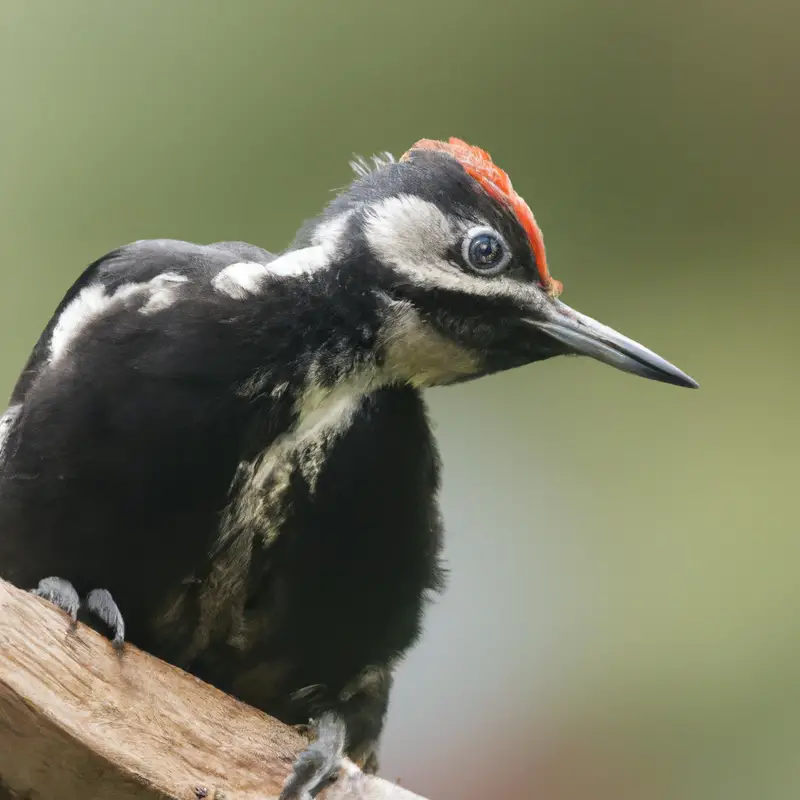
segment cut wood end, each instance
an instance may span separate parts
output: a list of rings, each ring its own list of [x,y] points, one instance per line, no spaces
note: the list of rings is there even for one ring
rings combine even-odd
[[[47,602],[0,580],[0,787],[0,798],[32,795],[40,799],[83,800],[88,797],[121,800],[152,798],[179,800],[262,800],[277,797],[295,757],[306,743],[294,729],[129,644],[119,654],[103,636],[83,624],[74,627],[68,616]],[[363,773],[348,761],[339,780],[319,796],[319,800],[425,800],[398,785]]]

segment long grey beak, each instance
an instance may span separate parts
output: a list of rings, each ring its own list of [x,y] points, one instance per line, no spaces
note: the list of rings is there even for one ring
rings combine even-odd
[[[545,332],[554,339],[567,346],[570,353],[588,356],[621,370],[646,378],[689,388],[698,388],[699,384],[679,369],[647,348],[616,331],[556,300],[546,305],[546,319],[527,319],[526,321]]]

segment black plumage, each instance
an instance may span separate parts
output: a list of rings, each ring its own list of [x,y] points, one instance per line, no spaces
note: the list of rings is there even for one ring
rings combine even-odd
[[[279,257],[242,242],[203,245],[170,240],[138,241],[93,262],[69,290],[37,343],[13,392],[3,424],[0,472],[0,575],[24,588],[40,586],[40,592],[72,612],[78,596],[114,626],[121,610],[126,639],[294,725],[315,719],[344,725],[347,754],[373,770],[395,664],[418,638],[426,599],[442,586],[438,455],[422,397],[425,386],[454,383],[579,349],[557,320],[572,312],[545,292],[529,237],[513,209],[489,195],[453,155],[421,150],[399,164],[387,159],[360,178],[302,231],[288,252]],[[642,349],[629,351],[626,369],[684,385],[691,380]],[[311,766],[334,767],[341,736],[321,736]],[[509,261],[498,277],[467,263],[476,251],[496,265],[498,248]],[[286,798],[312,790],[299,779],[287,784]],[[463,249],[464,237],[480,236],[479,248]]]
[[[286,317],[281,317],[277,285],[265,309],[268,319],[240,302],[199,286],[195,296],[151,319],[138,314],[137,303],[92,323],[62,370],[44,371],[41,354],[26,366],[27,386],[18,385],[11,400],[24,408],[6,443],[0,494],[0,560],[3,576],[20,586],[34,586],[46,575],[66,576],[82,596],[99,585],[109,589],[124,613],[128,640],[289,721],[301,723],[373,663],[383,667],[417,637],[424,591],[438,586],[439,521],[434,499],[438,481],[437,456],[419,392],[409,387],[382,388],[362,400],[348,432],[332,445],[312,499],[303,479],[292,477],[290,510],[279,535],[270,547],[255,541],[245,581],[245,623],[265,618],[270,634],[239,648],[227,644],[233,619],[207,620],[216,629],[209,644],[193,648],[202,606],[199,596],[212,569],[211,550],[218,536],[221,513],[237,490],[237,466],[261,454],[293,422],[293,390],[275,399],[268,391],[249,397],[236,389],[266,363],[274,364],[271,384],[299,385],[305,361],[351,337],[354,350],[368,345],[368,334],[337,329],[335,317],[324,337],[319,325],[329,313],[315,305],[335,303],[337,288],[318,286],[305,298],[285,287]],[[238,259],[224,246],[206,248],[179,242],[142,243],[117,251],[82,277],[82,282],[147,279],[152,270],[207,275]],[[343,299],[356,298],[352,312],[363,328],[375,312],[355,295],[339,289]],[[221,617],[232,614],[233,598],[220,599],[213,612]],[[162,621],[177,596],[182,612],[169,623]],[[319,689],[293,700],[290,694],[319,683]],[[273,257],[262,251],[258,259],[266,264]]]

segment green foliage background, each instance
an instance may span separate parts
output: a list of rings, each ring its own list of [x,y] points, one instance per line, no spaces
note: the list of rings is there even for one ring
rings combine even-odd
[[[798,369],[798,230],[800,11],[789,1],[459,0],[389,2],[309,0],[0,0],[0,382],[8,393],[36,337],[68,285],[90,260],[129,240],[160,236],[206,241],[243,238],[276,250],[348,180],[351,153],[402,152],[418,138],[457,135],[489,150],[532,207],[545,234],[552,273],[565,283],[564,301],[644,342],[701,381],[698,393],[641,381],[586,360],[555,361],[429,395],[444,454],[451,589],[429,615],[425,638],[401,670],[384,750],[385,773],[435,798],[795,798],[800,790],[800,590]]]

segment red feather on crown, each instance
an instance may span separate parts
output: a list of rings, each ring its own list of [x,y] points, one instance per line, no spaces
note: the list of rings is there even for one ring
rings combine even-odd
[[[468,174],[476,180],[488,194],[511,209],[527,234],[536,262],[540,284],[553,297],[557,297],[563,290],[563,284],[551,277],[548,269],[542,232],[538,226],[530,208],[521,196],[513,189],[509,176],[493,162],[488,152],[452,136],[448,142],[426,139],[418,140],[400,160],[406,159],[413,150],[438,150],[449,154],[459,162]]]

